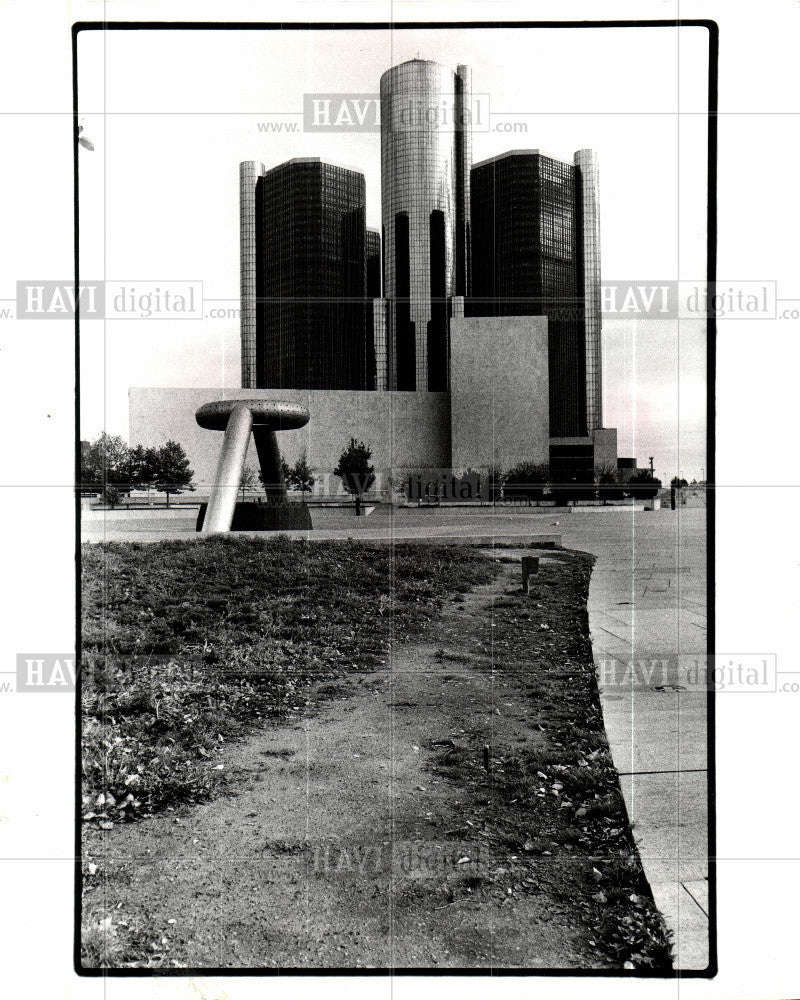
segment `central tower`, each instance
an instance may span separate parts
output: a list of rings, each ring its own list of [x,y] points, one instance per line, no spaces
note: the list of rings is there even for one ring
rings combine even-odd
[[[432,61],[415,59],[389,69],[381,78],[381,150],[384,293],[388,308],[386,389],[415,391],[446,391],[449,384],[449,298],[470,295],[470,255],[471,77],[469,68],[460,64],[455,71]]]

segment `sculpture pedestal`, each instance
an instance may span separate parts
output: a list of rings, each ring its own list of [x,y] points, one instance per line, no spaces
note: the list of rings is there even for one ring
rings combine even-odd
[[[230,531],[276,531],[309,530],[313,527],[308,506],[301,503],[280,503],[236,502]],[[200,505],[196,526],[196,530],[201,532],[208,504],[204,503]]]

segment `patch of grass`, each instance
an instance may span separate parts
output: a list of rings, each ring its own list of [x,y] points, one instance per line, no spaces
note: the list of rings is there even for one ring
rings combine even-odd
[[[671,940],[653,900],[634,842],[618,778],[607,743],[590,641],[586,606],[593,556],[558,550],[541,563],[535,595],[506,595],[457,625],[461,648],[470,651],[473,667],[493,672],[495,680],[509,674],[529,696],[532,723],[542,732],[542,744],[508,745],[483,725],[465,731],[457,746],[439,748],[432,770],[470,792],[470,804],[465,809],[478,842],[498,848],[517,878],[513,891],[542,893],[582,912],[585,925],[597,929],[586,941],[586,948],[613,967],[671,970]],[[483,749],[489,743],[488,773]]]
[[[82,960],[83,966],[87,968],[105,968],[117,966],[124,951],[124,945],[121,937],[110,916],[93,915],[83,921],[81,930]]]
[[[394,546],[219,536],[196,542],[85,545],[82,550],[82,633],[81,686],[83,717],[84,818],[105,826],[176,805],[206,800],[226,778],[218,763],[220,747],[256,722],[301,711],[337,690],[334,682],[356,671],[369,670],[383,660],[390,642],[413,634],[439,612],[445,601],[492,577],[496,569],[488,558],[469,548],[406,544]]]
[[[133,926],[116,912],[111,916],[98,907],[83,917],[81,928],[81,966],[86,969],[99,968],[146,968],[183,967],[178,963],[168,958],[170,948],[168,938]]]

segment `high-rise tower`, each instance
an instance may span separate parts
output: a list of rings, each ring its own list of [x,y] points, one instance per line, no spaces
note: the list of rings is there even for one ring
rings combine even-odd
[[[240,162],[240,318],[241,340],[241,379],[243,388],[257,388],[256,361],[257,348],[256,289],[257,280],[256,265],[257,247],[256,226],[256,187],[258,180],[266,173],[264,164],[257,161]]]
[[[471,75],[468,67],[459,65],[455,71],[432,61],[415,59],[389,69],[380,80],[383,249],[383,287],[388,307],[387,380],[389,389],[445,391],[449,380],[449,297],[470,293],[470,251]]]
[[[589,148],[576,151],[574,158],[582,227],[582,263],[585,318],[586,416],[589,433],[603,426],[602,399],[602,355],[601,350],[602,316],[600,251],[599,178],[596,154]]]
[[[600,258],[597,167],[595,155],[590,149],[576,152],[573,164],[554,159],[535,150],[512,151],[479,163],[472,170],[473,299],[466,304],[469,315],[546,315],[548,319],[550,418],[550,437],[584,436],[602,427]]]
[[[365,226],[365,183],[363,174],[313,158],[297,158],[269,170],[254,161],[241,164],[241,281],[242,385],[249,388],[330,389],[365,389],[374,378],[373,338],[367,336]]]

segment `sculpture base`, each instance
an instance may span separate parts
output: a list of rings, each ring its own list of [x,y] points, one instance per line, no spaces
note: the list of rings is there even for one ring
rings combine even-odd
[[[289,502],[277,504],[250,502],[236,502],[230,531],[275,531],[308,530],[313,528],[309,509],[306,504]],[[202,528],[206,511],[207,503],[201,503],[195,528],[199,532]]]

